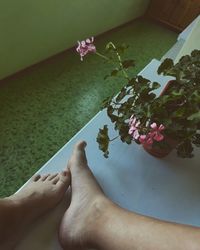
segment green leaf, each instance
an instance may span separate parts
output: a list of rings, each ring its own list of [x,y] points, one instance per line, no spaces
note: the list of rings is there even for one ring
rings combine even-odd
[[[112,106],[111,105],[107,107],[107,114],[110,118],[113,114],[114,110]]]
[[[113,123],[117,121],[118,121],[119,117],[115,115],[111,114],[113,115],[110,115],[110,118]]]
[[[96,140],[97,141],[99,145],[99,149],[104,152],[104,157],[107,158],[108,158],[109,153],[108,149],[109,145],[109,139],[110,141],[108,134],[108,129],[107,125],[104,125],[103,129],[99,129],[99,132],[97,137]]]
[[[151,82],[150,81],[150,80],[145,78],[140,75],[137,76],[138,83],[140,83],[142,85],[146,85]]]
[[[120,70],[119,69],[115,69],[111,71],[110,75],[106,75],[104,78],[104,80],[105,80],[110,77],[114,77],[117,76],[117,75]]]
[[[149,100],[152,100],[156,98],[156,94],[154,93],[150,93],[148,96]]]
[[[193,139],[192,142],[194,144],[198,147],[200,147],[200,134],[196,134]]]
[[[132,96],[128,98],[127,103],[132,106],[133,102],[134,104],[135,99],[135,98],[136,97]]]
[[[130,46],[125,44],[125,43],[121,44],[123,45],[117,46],[117,51],[121,54],[125,52],[125,50]]]
[[[126,89],[124,88],[123,87],[118,95],[117,94],[116,101],[119,102],[126,96]]]
[[[111,97],[107,97],[107,98],[103,100],[101,107],[101,109],[107,108],[110,104],[112,100],[113,96],[109,96]]]
[[[123,67],[125,68],[134,67],[135,65],[135,61],[133,60],[124,60],[122,63]]]
[[[136,77],[132,77],[134,78],[130,79],[127,85],[127,87],[132,86],[134,86],[136,84],[137,80],[137,78]]]
[[[128,136],[124,137],[124,141],[128,144],[131,144],[132,140],[132,137],[130,135],[126,135]]]
[[[192,51],[191,54],[192,57],[200,57],[200,50],[195,49],[195,50]]]
[[[166,58],[161,64],[158,69],[157,72],[159,74],[163,73],[164,75],[165,73],[165,72],[174,66],[173,60],[169,58]]]
[[[182,108],[179,108],[175,111],[173,112],[172,116],[175,118],[180,117],[178,118],[182,118],[184,115],[186,111],[185,107],[180,107]]]
[[[191,100],[195,101],[196,103],[200,103],[200,90],[196,90],[192,93],[191,98]]]
[[[119,129],[117,130],[119,130],[119,134],[122,142],[126,142],[126,143],[130,144],[129,142],[131,138],[132,137],[128,134],[129,128],[129,127],[126,123],[122,122]]]
[[[189,120],[193,121],[194,120],[200,121],[200,111],[197,112],[189,116],[188,119]]]
[[[157,82],[153,82],[152,85],[152,89],[154,90],[160,88],[162,86]]]
[[[178,145],[177,149],[177,153],[179,157],[186,158],[192,158],[193,156],[192,151],[193,153],[193,148],[190,140],[188,139],[184,140],[181,144]]]
[[[172,95],[177,96],[183,96],[184,92],[184,89],[180,89],[178,90],[174,91],[176,90],[172,91]]]

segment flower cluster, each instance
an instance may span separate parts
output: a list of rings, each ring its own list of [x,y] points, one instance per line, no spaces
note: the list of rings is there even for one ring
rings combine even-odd
[[[87,39],[80,42],[79,40],[78,43],[78,48],[77,46],[76,51],[80,54],[81,58],[81,61],[83,61],[83,57],[87,54],[91,52],[91,53],[95,53],[96,52],[96,48],[94,44],[93,45],[94,39],[94,37],[91,37],[91,39],[87,38]]]
[[[129,134],[132,136],[134,140],[138,140],[139,142],[145,146],[151,146],[155,140],[156,141],[159,142],[163,140],[164,139],[164,135],[161,132],[165,129],[164,125],[161,124],[159,127],[155,122],[148,125],[144,127],[142,126],[140,121],[138,120],[132,115],[129,121]]]
[[[112,77],[124,81],[124,85],[115,97],[112,95],[103,100],[102,109],[106,109],[107,114],[119,135],[111,139],[109,136],[109,126],[105,124],[99,131],[96,139],[99,145],[99,149],[103,152],[106,159],[109,154],[109,146],[111,142],[119,137],[122,142],[129,144],[132,139],[137,143],[144,145],[145,149],[152,149],[153,154],[161,157],[174,148],[177,150],[178,156],[185,158],[189,158],[193,156],[193,145],[200,146],[200,135],[199,131],[200,117],[199,105],[200,95],[198,77],[193,76],[200,76],[200,50],[195,50],[189,55],[184,56],[175,64],[172,59],[167,58],[161,63],[157,71],[159,75],[162,74],[166,76],[173,76],[174,80],[168,82],[166,86],[159,96],[153,92],[162,86],[158,83],[145,78],[141,75],[133,76],[132,67],[136,66],[133,59],[123,59],[122,55],[128,47],[124,44],[115,46],[111,41],[107,43],[104,54],[100,53],[94,44],[94,36],[78,42],[76,50],[80,56],[81,61],[90,53],[97,55],[113,66],[110,73],[105,76],[104,79]],[[128,127],[127,120],[134,107],[134,114],[130,119]],[[165,110],[170,110],[170,112],[165,112]]]

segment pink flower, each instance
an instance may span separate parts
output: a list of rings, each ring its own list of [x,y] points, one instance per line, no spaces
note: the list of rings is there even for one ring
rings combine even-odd
[[[138,130],[140,123],[140,121],[137,121],[135,117],[132,115],[129,121],[129,128],[130,126],[128,134],[129,132],[130,136],[131,134],[133,138],[137,140],[138,138],[139,140],[140,135]]]
[[[152,145],[153,144],[153,140],[150,133],[146,134],[148,135],[140,135],[139,140],[142,145],[143,143],[143,145],[148,147]]]
[[[164,125],[161,124],[158,128],[158,126],[155,122],[150,125],[148,122],[146,125],[146,127],[143,127],[140,122],[141,121],[137,120],[135,116],[133,114],[130,118],[129,123],[129,129],[128,133],[136,140],[140,140],[138,141],[145,146],[149,147],[150,146],[153,144],[154,140],[158,142],[163,140],[164,139],[164,135],[161,132],[165,129]],[[141,132],[142,134],[142,135],[140,134]]]
[[[140,124],[140,121],[137,121],[135,117],[132,115],[129,121],[129,126],[133,128],[134,129],[138,128]]]
[[[133,133],[133,138],[137,140],[140,136],[139,131],[136,129]]]
[[[156,141],[158,141],[158,142],[163,140],[164,139],[164,135],[162,133],[161,135],[161,130],[162,132],[165,128],[163,124],[162,126],[162,124],[158,127],[156,123],[155,122],[150,125],[150,126],[152,129],[150,132],[152,138]]]
[[[140,143],[147,147],[150,147],[153,143],[154,140],[160,142],[158,141],[162,141],[164,139],[164,135],[161,134],[161,130],[162,132],[165,128],[162,124],[158,127],[156,123],[155,122],[150,125],[151,129],[150,132],[149,132],[145,135],[140,135],[139,139]]]
[[[146,142],[146,137],[148,136],[144,135],[141,135],[139,139],[139,140],[142,144]]]
[[[96,52],[96,48],[93,43],[94,41],[94,37],[91,37],[91,39],[87,38],[87,39],[80,42],[79,40],[78,43],[78,48],[77,46],[76,51],[80,54],[81,58],[81,61],[83,61],[83,57],[87,54],[91,52],[91,53],[95,53]]]
[[[131,134],[133,138],[137,140],[140,136],[138,129],[133,128],[135,127],[130,127],[128,134],[129,132],[130,136]]]

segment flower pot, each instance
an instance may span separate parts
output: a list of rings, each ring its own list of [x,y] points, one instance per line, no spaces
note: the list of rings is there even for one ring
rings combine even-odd
[[[145,149],[146,153],[147,152],[153,156],[159,158],[163,158],[168,155],[171,151],[172,150],[165,150],[157,148],[158,149],[152,148],[154,147],[148,148],[145,146],[142,147]]]
[[[143,145],[144,150],[153,156],[158,158],[162,158],[166,156],[177,146],[179,142],[169,137],[165,137],[165,139],[164,139],[168,146],[169,147],[163,148],[161,148],[157,146],[157,147],[153,145],[149,146]]]
[[[164,87],[160,94],[160,96],[163,96],[168,89],[169,89],[170,85],[174,83],[174,80],[169,80],[171,81],[168,81],[166,85]]]
[[[167,136],[166,135],[164,140],[165,140],[167,147],[163,148],[157,147],[159,146],[154,146],[154,144],[153,144],[149,146],[147,145],[143,145],[144,150],[153,156],[157,157],[158,158],[162,158],[166,156],[177,146],[179,142],[178,141],[171,138]],[[163,96],[169,88],[171,84],[173,84],[174,81],[172,80],[170,80],[165,86],[161,92],[160,96]]]

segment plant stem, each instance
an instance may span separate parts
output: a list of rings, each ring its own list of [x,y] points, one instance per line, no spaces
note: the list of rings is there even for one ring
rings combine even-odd
[[[116,53],[119,64],[124,76],[127,80],[130,80],[126,71],[123,66],[120,54],[119,54],[115,45],[111,42],[108,43],[114,48],[114,49]],[[110,61],[110,59],[106,56],[96,51],[95,54],[108,61]]]
[[[108,141],[111,142],[118,138],[119,136],[119,135],[115,137],[112,139]]]
[[[129,78],[126,71],[123,66],[120,54],[119,54],[115,45],[111,42],[109,44],[113,47],[116,53],[119,63],[119,64],[121,68],[125,78],[129,80]]]
[[[109,58],[98,52],[95,52],[95,54],[99,56],[108,61],[111,60]]]

